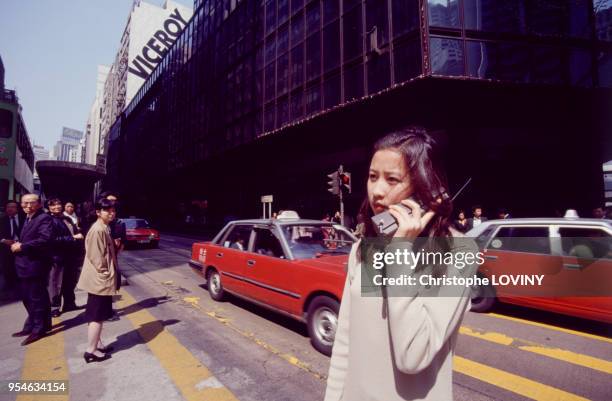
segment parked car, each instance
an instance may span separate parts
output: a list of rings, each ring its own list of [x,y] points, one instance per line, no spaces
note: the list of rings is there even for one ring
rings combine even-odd
[[[474,287],[472,294],[472,311],[482,312],[490,310],[496,301],[521,305],[533,308],[589,319],[612,323],[612,299],[606,291],[611,288],[612,278],[612,220],[575,218],[531,218],[529,219],[511,219],[487,221],[472,229],[466,235],[475,238],[481,250],[485,251],[485,262],[479,268],[479,274],[486,276],[509,274],[546,274],[541,288],[543,294],[554,294],[550,296],[534,296],[533,290],[525,296],[521,296],[521,289],[517,286],[502,286]]]
[[[356,237],[344,227],[330,222],[292,218],[288,219],[242,220],[228,223],[211,242],[193,243],[190,265],[207,279],[208,289],[212,299],[220,301],[228,292],[306,323],[313,346],[322,353],[330,355],[337,326],[339,307],[346,275],[348,255]]]
[[[154,248],[158,247],[160,236],[159,231],[151,227],[147,220],[138,218],[124,218],[120,220],[125,224],[126,230],[126,245],[147,245]]]

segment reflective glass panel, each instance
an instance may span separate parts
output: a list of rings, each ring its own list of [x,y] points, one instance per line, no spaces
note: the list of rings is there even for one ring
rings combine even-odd
[[[458,4],[458,0],[428,0],[428,9],[429,25],[437,27],[458,28],[460,27]]]
[[[463,52],[462,43],[460,40],[444,38],[432,37],[430,40],[430,52],[432,73],[442,75],[457,76],[464,75]]]

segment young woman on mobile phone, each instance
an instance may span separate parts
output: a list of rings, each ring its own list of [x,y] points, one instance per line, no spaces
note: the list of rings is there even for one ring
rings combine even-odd
[[[353,248],[349,258],[348,269],[326,389],[325,401],[341,401],[452,400],[452,363],[457,333],[464,314],[469,309],[469,288],[456,296],[391,296],[383,289],[380,296],[362,296],[362,256],[359,242]],[[363,241],[378,235],[372,221],[372,216],[387,211],[397,220],[397,230],[392,234],[395,239],[388,246],[417,247],[429,243],[442,252],[461,252],[459,241],[452,240],[461,234],[449,228],[452,205],[446,192],[447,184],[435,140],[422,128],[410,127],[389,134],[376,142],[370,164],[366,198],[359,213],[366,218]],[[450,265],[433,266],[433,275],[451,274],[455,267]],[[473,270],[473,266],[466,266],[462,270]]]

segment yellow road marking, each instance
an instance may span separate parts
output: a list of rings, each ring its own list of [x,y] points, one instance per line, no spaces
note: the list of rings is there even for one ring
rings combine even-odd
[[[64,337],[62,332],[58,331],[35,342],[27,346],[24,359],[22,371],[21,380],[69,380],[69,375],[68,368],[64,353]],[[61,395],[25,394],[17,396],[16,401],[31,401],[35,400],[54,401],[66,401],[70,399],[68,394]],[[53,318],[53,326],[61,324],[60,318]]]
[[[502,315],[495,313],[489,313],[486,315],[493,317],[513,321],[521,323],[549,329],[583,337],[605,342],[612,343],[612,338],[605,337],[564,328],[559,327],[543,323],[535,322],[523,319]]]
[[[612,362],[605,360],[574,352],[548,346],[525,340],[513,338],[501,333],[492,332],[488,332],[478,329],[473,329],[462,325],[459,330],[460,334],[472,337],[502,345],[509,346],[525,351],[534,353],[588,368],[600,371],[605,373],[612,374]]]
[[[534,400],[551,401],[551,400],[562,401],[587,401],[587,399],[579,396],[517,375],[460,357],[455,355],[454,360],[454,369],[455,371],[512,392]]]
[[[214,377],[207,367],[196,358],[172,335],[164,327],[152,314],[144,309],[126,315],[157,359],[167,372],[186,400],[190,401],[195,400],[237,401],[236,397]],[[125,290],[121,290],[122,299],[117,302],[118,307],[124,308],[137,303]]]
[[[199,298],[195,300],[184,298],[185,302],[212,318],[225,325],[237,333],[249,339],[268,351],[285,360],[289,363],[311,374],[318,379],[322,380],[326,380],[327,376],[316,371],[307,363],[302,361],[298,358],[290,354],[282,352],[271,345],[256,337],[254,333],[242,330],[232,324],[230,320],[220,315],[214,311],[205,311],[199,304]]]

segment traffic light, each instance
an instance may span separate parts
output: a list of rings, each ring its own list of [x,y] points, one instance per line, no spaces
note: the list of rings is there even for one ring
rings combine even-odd
[[[327,175],[330,180],[328,183],[329,186],[328,191],[334,195],[339,195],[340,193],[340,186],[339,173],[336,171],[332,173]]]
[[[339,174],[340,184],[341,182],[341,188],[345,190],[349,193],[351,193],[351,173],[347,172],[343,172]]]

